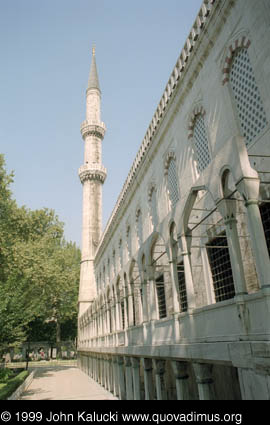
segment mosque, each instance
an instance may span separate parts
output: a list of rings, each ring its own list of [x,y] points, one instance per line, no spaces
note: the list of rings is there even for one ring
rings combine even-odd
[[[79,170],[83,191],[82,249],[78,327],[78,359],[80,368],[121,400],[229,400],[270,399],[270,105],[270,1],[264,0],[204,0],[184,44],[108,222],[102,233],[102,187],[107,175],[106,169],[102,163],[102,142],[107,128],[101,120],[101,93],[94,49],[86,94],[86,118],[80,127],[84,144],[84,161]]]

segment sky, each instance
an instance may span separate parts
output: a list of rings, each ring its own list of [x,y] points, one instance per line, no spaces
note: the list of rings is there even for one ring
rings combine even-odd
[[[14,171],[15,177],[11,188],[18,205],[33,209],[49,208],[54,209],[60,220],[65,223],[65,238],[80,246],[81,240],[82,206],[82,188],[78,175],[78,169],[83,163],[84,144],[80,132],[80,124],[85,118],[85,95],[91,62],[92,44],[96,45],[96,59],[102,96],[101,117],[107,129],[102,145],[103,155],[103,164],[107,169],[107,178],[103,187],[103,229],[108,220],[173,69],[203,0],[8,0],[0,0],[0,58],[1,64],[0,93],[0,153],[4,154],[7,171]]]

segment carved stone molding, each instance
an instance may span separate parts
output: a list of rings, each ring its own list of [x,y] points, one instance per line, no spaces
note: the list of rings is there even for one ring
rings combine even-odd
[[[93,136],[100,138],[102,140],[104,137],[106,131],[105,124],[102,122],[98,124],[92,124],[85,120],[81,125],[81,133],[84,140],[88,135]]]
[[[80,179],[81,183],[83,183],[88,180],[97,180],[101,182],[103,184],[106,178],[107,174],[106,168],[104,166],[100,165],[99,165],[95,167],[94,165],[88,166],[89,165],[84,165],[79,168],[79,172],[78,172]]]

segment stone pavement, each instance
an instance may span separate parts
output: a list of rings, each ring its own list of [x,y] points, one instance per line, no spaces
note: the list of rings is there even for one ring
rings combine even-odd
[[[20,400],[118,400],[114,396],[76,367],[60,367],[42,368],[37,369],[35,376],[31,384],[21,395]]]

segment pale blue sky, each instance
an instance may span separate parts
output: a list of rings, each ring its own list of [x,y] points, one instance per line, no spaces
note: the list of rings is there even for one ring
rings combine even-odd
[[[45,207],[53,208],[61,220],[65,222],[65,238],[80,244],[81,238],[82,189],[77,173],[78,168],[83,162],[83,143],[80,133],[80,124],[85,118],[85,92],[90,68],[92,43],[96,44],[96,57],[100,84],[102,92],[102,119],[108,128],[103,143],[103,165],[107,168],[108,176],[103,188],[103,227],[106,224],[171,73],[203,0],[0,0],[0,55],[1,60],[0,97],[0,152],[4,153],[8,171],[15,170],[15,182],[11,188],[18,203],[33,209]]]

